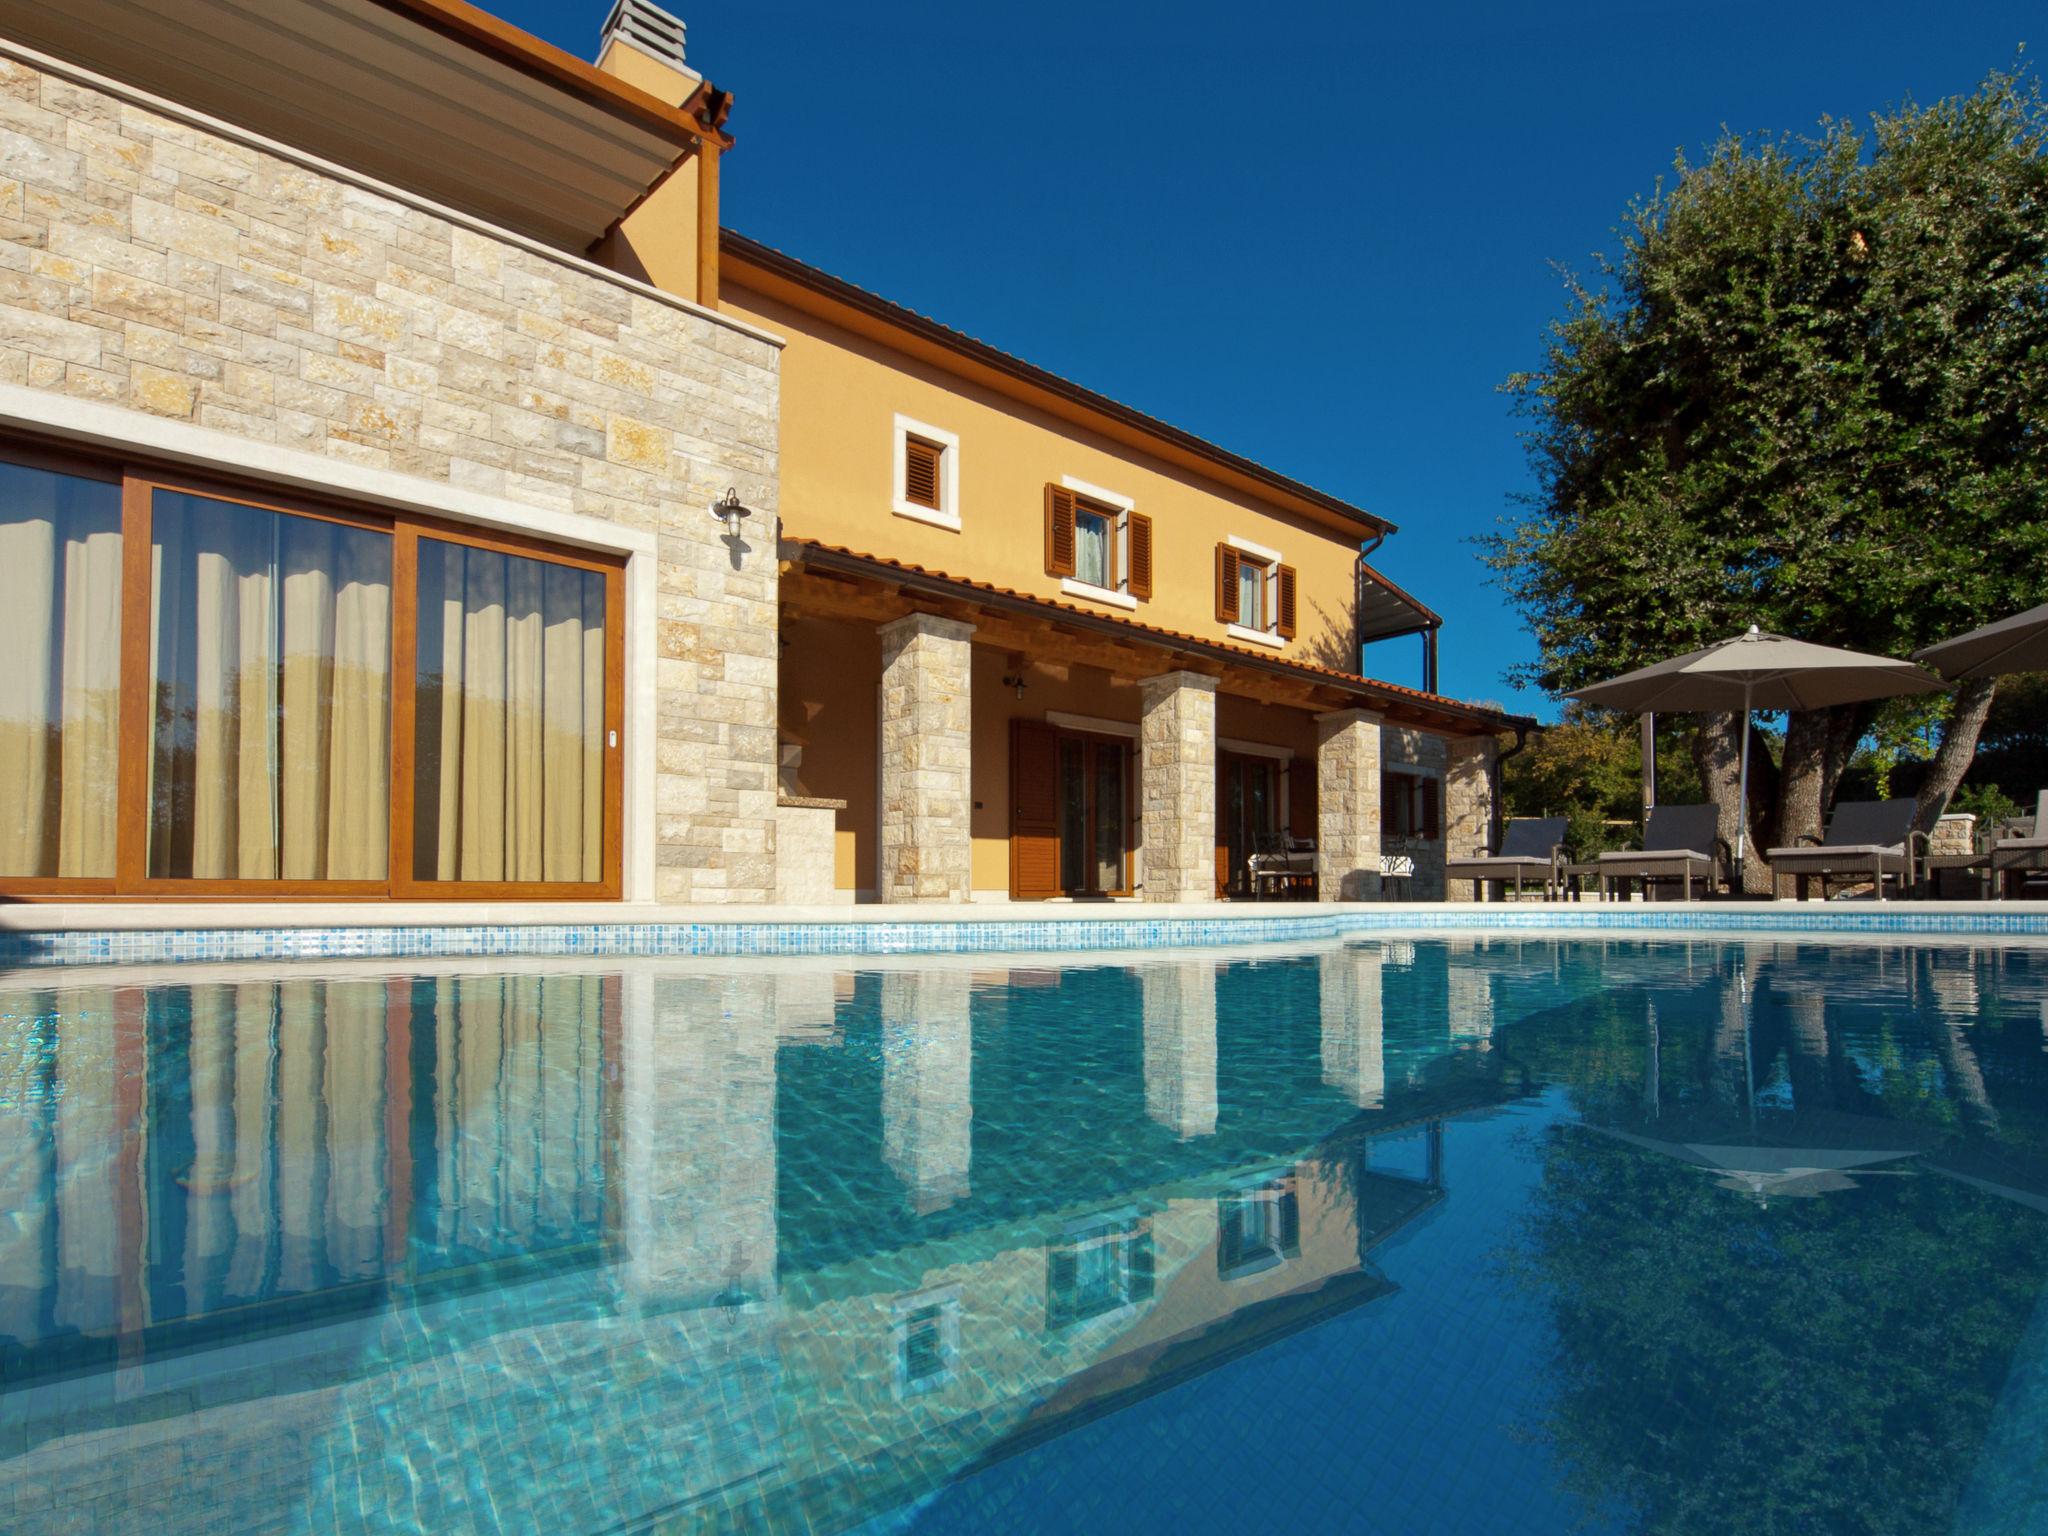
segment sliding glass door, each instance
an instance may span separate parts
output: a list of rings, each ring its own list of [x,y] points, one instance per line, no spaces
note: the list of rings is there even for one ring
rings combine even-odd
[[[25,453],[0,460],[0,763],[0,895],[612,896],[620,886],[623,563],[417,519],[279,499],[124,468]]]

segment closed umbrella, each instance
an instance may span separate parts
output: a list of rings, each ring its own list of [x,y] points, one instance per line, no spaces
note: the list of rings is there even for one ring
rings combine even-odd
[[[1759,708],[1774,711],[1802,710],[1942,690],[1943,680],[1908,661],[1818,645],[1762,631],[1753,625],[1744,635],[1570,693],[1569,698],[1631,713],[1742,710],[1743,728],[1738,791],[1739,815],[1735,859],[1740,869],[1746,840],[1747,771],[1752,710]]]
[[[1991,677],[2020,672],[2048,670],[2048,603],[1917,651],[1914,659],[1954,680]]]

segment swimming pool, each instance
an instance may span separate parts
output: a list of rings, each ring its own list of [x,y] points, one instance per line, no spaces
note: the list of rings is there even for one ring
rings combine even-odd
[[[2048,1528],[2048,1080],[2048,947],[2035,940],[1453,934],[1137,954],[442,960],[48,969],[0,981],[0,1525],[11,1530],[1300,1530],[1490,1532],[2019,1532]]]

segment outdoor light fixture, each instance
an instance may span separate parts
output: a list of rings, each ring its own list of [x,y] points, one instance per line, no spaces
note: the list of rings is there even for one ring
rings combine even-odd
[[[1026,687],[1025,678],[1020,674],[1014,676],[1006,675],[1002,678],[1002,685],[1014,687],[1018,699],[1024,699]]]
[[[738,537],[742,523],[751,515],[749,510],[739,499],[736,487],[728,487],[723,498],[711,506],[711,513],[725,524],[728,537]]]

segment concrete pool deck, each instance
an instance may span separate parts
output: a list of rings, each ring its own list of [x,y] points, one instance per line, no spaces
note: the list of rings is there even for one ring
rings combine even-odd
[[[1842,899],[1826,902],[1213,903],[989,903],[919,906],[644,906],[609,903],[396,904],[302,903],[50,903],[0,907],[0,968],[109,963],[463,956],[852,955],[1154,949],[1311,940],[1366,933],[1501,932],[1889,933],[1978,937],[2048,935],[2048,901],[1950,902]]]

